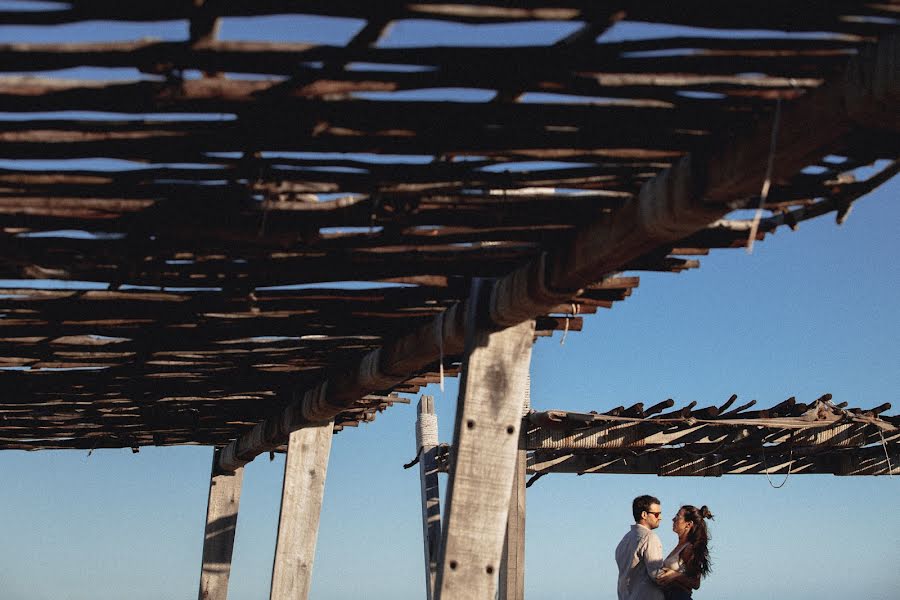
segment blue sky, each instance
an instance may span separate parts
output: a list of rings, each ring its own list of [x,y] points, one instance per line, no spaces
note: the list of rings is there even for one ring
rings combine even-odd
[[[829,391],[836,400],[867,408],[895,401],[900,384],[900,325],[898,239],[900,181],[896,179],[858,203],[845,226],[837,227],[831,215],[772,235],[749,256],[741,250],[712,251],[699,270],[678,274],[644,274],[632,298],[585,320],[584,332],[538,340],[532,362],[532,402],[537,409],[603,410],[640,401],[652,403],[671,397],[678,402],[721,403],[733,393],[767,407],[793,395],[805,403]],[[896,569],[900,523],[896,508],[897,479],[793,475],[781,489],[773,489],[763,476],[688,478],[551,475],[529,488],[525,590],[531,600],[614,598],[613,548],[630,523],[630,499],[643,492],[658,495],[669,518],[681,503],[708,504],[717,517],[713,525],[713,572],[696,597],[741,600],[839,598],[893,599],[900,584]],[[182,599],[197,595],[211,449],[189,447],[130,451],[0,453],[0,596],[5,600]],[[418,473],[400,467],[414,456],[415,398],[410,406],[397,405],[372,424],[338,434],[332,449],[311,597],[318,599],[366,598],[399,600],[424,596]],[[259,458],[246,468],[229,598],[235,600],[267,598],[284,458]],[[385,44],[441,44],[441,36],[463,32],[475,41],[521,42],[522,29],[507,26],[475,31],[462,26],[424,27],[413,22],[395,27]],[[112,31],[93,25],[75,34],[93,40],[101,30],[112,39],[150,35],[177,40],[186,34],[184,26],[156,25]],[[342,22],[316,21],[313,36],[301,36],[287,23],[278,38],[292,41],[341,41],[354,30]],[[428,388],[436,396],[442,441],[451,441],[456,382],[450,379],[445,391]],[[0,28],[0,40],[50,41],[71,35],[72,28]],[[250,37],[246,28],[225,24],[223,38]],[[675,536],[664,526],[660,531],[665,548],[674,546]],[[559,26],[546,34],[548,44],[569,26]]]
[[[896,297],[900,181],[895,180],[858,203],[847,223],[839,228],[829,216],[802,224],[798,232],[780,231],[747,255],[741,250],[713,251],[698,270],[679,274],[641,275],[642,283],[629,300],[585,320],[585,331],[537,341],[532,368],[534,406],[540,409],[602,410],[638,401],[722,402],[732,393],[768,406],[792,395],[807,402],[826,392],[854,406],[871,407],[897,398],[900,313]],[[782,489],[773,489],[763,476],[708,478],[550,475],[528,489],[526,584],[529,599],[614,598],[613,548],[628,526],[631,497],[647,491],[660,497],[669,516],[682,503],[707,503],[714,513],[714,570],[696,597],[729,600],[841,597],[892,599],[899,582],[896,567],[900,523],[894,507],[900,481],[885,477],[792,476]],[[71,452],[0,452],[0,531],[0,580],[5,600],[114,600],[126,594],[133,599],[187,598],[196,595],[211,449],[184,448]],[[311,596],[318,599],[362,598],[421,599],[423,576],[417,471],[400,468],[414,456],[414,404],[392,408],[371,424],[339,433],[333,444]],[[262,456],[246,468],[231,585],[232,600],[253,600],[267,596],[284,459],[271,461]],[[442,441],[451,441],[456,382],[450,379],[444,393],[434,388]],[[675,535],[663,527],[660,532],[665,548],[674,545]]]

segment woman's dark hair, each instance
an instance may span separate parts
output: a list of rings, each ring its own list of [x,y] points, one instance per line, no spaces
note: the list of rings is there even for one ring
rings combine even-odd
[[[691,505],[685,505],[680,508],[684,520],[693,524],[688,534],[688,541],[691,545],[692,551],[685,566],[685,573],[690,576],[706,577],[711,570],[711,561],[708,549],[708,544],[710,537],[706,523],[706,519],[714,519],[713,515],[705,505],[699,508]]]

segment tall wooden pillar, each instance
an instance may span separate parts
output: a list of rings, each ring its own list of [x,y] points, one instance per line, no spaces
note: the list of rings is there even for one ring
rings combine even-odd
[[[470,336],[463,379],[461,383],[453,445],[451,451],[451,469],[442,536],[442,548],[436,581],[436,599],[441,600],[494,600],[502,552],[519,440],[522,408],[534,334],[534,321],[527,321],[498,332],[474,331]]]
[[[418,405],[418,418],[416,424],[416,445],[420,457],[419,462],[422,510],[425,569],[427,596],[427,600],[433,600],[441,536],[441,521],[437,458],[438,434],[438,424],[434,409],[434,397],[423,395]]]
[[[285,469],[282,498],[270,596],[270,600],[306,600],[309,592],[322,502],[333,431],[333,421],[321,425],[300,429],[290,434]]]
[[[519,440],[512,486],[499,579],[499,600],[524,600],[525,566],[524,562],[525,554],[526,482],[526,464],[525,433],[524,429],[519,432]],[[527,415],[530,410],[530,378],[526,387],[523,415]]]
[[[213,453],[212,470],[210,480],[199,592],[199,600],[226,600],[238,514],[243,474],[243,468],[239,468],[232,474],[217,474],[218,450]]]

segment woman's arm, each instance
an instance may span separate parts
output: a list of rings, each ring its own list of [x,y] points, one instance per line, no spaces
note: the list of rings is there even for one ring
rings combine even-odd
[[[699,589],[700,585],[700,576],[691,577],[670,569],[663,569],[656,579],[658,585],[665,587],[675,586],[686,590],[695,589]]]
[[[700,585],[700,575],[690,576],[673,570],[665,569],[656,577],[657,584],[661,586],[674,586],[682,588],[686,590],[699,589]],[[679,554],[683,564],[690,564],[692,556],[692,547],[689,543]]]

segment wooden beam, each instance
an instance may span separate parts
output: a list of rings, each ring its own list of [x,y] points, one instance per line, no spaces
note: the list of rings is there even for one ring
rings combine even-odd
[[[494,597],[502,552],[517,452],[522,408],[534,334],[534,322],[527,321],[501,331],[492,333],[474,328],[474,313],[470,322],[472,332],[460,388],[453,445],[450,458],[452,468],[448,489],[441,551],[436,584],[437,600],[485,599]]]
[[[838,16],[846,14],[887,17],[892,15],[888,4],[863,4],[854,0],[831,0],[827,3],[792,0],[765,4],[766,10],[759,10],[759,3],[748,0],[730,2],[715,11],[708,11],[708,2],[701,0],[686,0],[675,5],[659,0],[623,0],[617,3],[633,20],[722,29],[774,29],[788,31],[868,31],[876,25],[863,20],[839,20]],[[474,24],[531,21],[579,21],[596,6],[596,2],[585,0],[558,2],[523,2],[519,3],[474,1],[453,3],[437,2],[410,3],[398,0],[383,0],[377,3],[363,3],[347,0],[306,0],[299,9],[294,0],[272,0],[265,2],[249,0],[232,0],[226,4],[225,16],[236,17],[289,14],[301,10],[304,14],[369,19],[389,10],[398,19],[427,19]],[[167,21],[184,19],[190,16],[190,3],[176,0],[161,0],[152,4],[86,1],[72,2],[45,10],[0,10],[3,24],[23,24],[46,25],[96,20],[147,21]],[[806,10],[811,4],[817,10]]]
[[[430,600],[434,597],[434,585],[438,562],[438,553],[441,543],[441,521],[437,458],[438,434],[437,417],[434,410],[434,397],[423,395],[418,405],[418,418],[416,424],[417,451],[419,455],[419,466],[421,493],[425,569],[426,597]]]
[[[579,43],[579,54],[573,55],[570,44],[560,43],[555,46],[467,47],[437,47],[373,48],[364,43],[336,46],[296,43],[203,39],[192,36],[192,42],[140,40],[113,42],[0,44],[0,73],[66,69],[80,66],[145,68],[150,65],[167,64],[179,69],[216,70],[259,74],[316,76],[325,82],[360,83],[374,77],[376,82],[419,81],[421,86],[440,82],[493,88],[517,83],[535,86],[548,80],[563,87],[571,70],[591,73],[602,72],[614,77],[650,85],[669,86],[676,80],[696,84],[702,75],[691,75],[694,70],[739,73],[746,60],[755,59],[758,65],[774,65],[776,72],[783,72],[785,66],[810,64],[800,61],[849,53],[860,44],[859,38],[827,39],[735,39],[708,37],[679,37],[600,43]],[[353,62],[386,65],[385,69],[367,71],[365,77],[353,72],[318,71],[301,63],[320,62],[341,65]],[[685,49],[702,50],[691,54],[680,53],[682,69],[670,69],[678,74],[665,75],[674,57],[636,55],[643,52],[677,51]],[[435,68],[437,78],[429,78],[427,72],[404,74],[388,70],[394,64],[420,65]],[[749,80],[735,77],[736,83],[746,86],[766,85],[765,78]],[[368,29],[367,43],[378,34],[383,21],[361,31],[357,38]],[[502,68],[514,60],[522,60],[522,68],[514,71]],[[662,65],[654,74],[652,67],[655,59]],[[463,71],[453,68],[465,63],[468,68]],[[352,87],[345,91],[363,91]],[[785,80],[780,86],[791,87]]]
[[[536,451],[529,460],[528,470],[529,474],[566,473],[589,474],[609,473],[616,474],[655,474],[661,476],[703,476],[781,474],[825,474],[848,476],[900,474],[900,447],[895,443],[887,445],[887,449],[880,444],[866,448],[830,449],[810,454],[782,450],[776,451],[768,450],[764,453],[757,447],[740,456],[727,456],[715,453],[697,456],[678,449],[668,449],[649,452],[637,456],[616,453],[586,454],[549,453]]]
[[[499,579],[499,600],[524,600],[525,562],[526,479],[527,455],[526,451],[524,429],[519,430],[515,468],[511,492]],[[527,415],[530,410],[530,376],[527,381],[523,415]]]
[[[334,426],[332,421],[294,431],[290,436],[286,459],[281,508],[273,570],[270,600],[305,600],[309,592],[328,462]]]
[[[764,178],[771,138],[772,117],[762,119],[754,131],[729,141],[725,147],[707,155],[689,155],[642,186],[639,197],[608,218],[604,216],[580,229],[568,245],[549,257],[542,255],[497,281],[490,291],[487,316],[496,326],[512,326],[546,313],[549,308],[568,301],[578,290],[655,249],[688,236],[712,223],[758,192]],[[306,421],[330,418],[363,394],[395,385],[439,358],[441,348],[461,350],[462,336],[457,321],[465,311],[459,303],[429,323],[389,345],[366,354],[358,364],[349,365],[315,387],[296,390],[297,400],[276,416],[260,424],[224,449],[219,467],[229,471],[246,463]],[[855,74],[849,78],[839,77],[794,102],[781,118],[777,176],[794,174],[828,152],[835,140],[855,122],[870,122],[900,90],[900,72],[887,68],[900,52],[900,35],[889,35],[851,60],[845,72]],[[834,98],[852,97],[852,115],[845,103]]]
[[[199,600],[226,600],[238,514],[243,474],[243,468],[224,474],[217,471],[218,449],[213,455],[203,550],[199,594]]]

